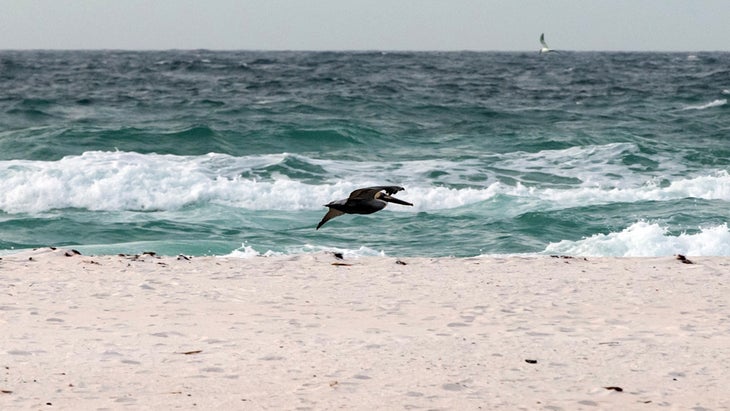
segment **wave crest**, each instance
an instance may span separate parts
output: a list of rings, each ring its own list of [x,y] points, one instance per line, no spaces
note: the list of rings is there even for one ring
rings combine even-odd
[[[717,99],[705,104],[694,106],[689,106],[682,108],[685,110],[702,110],[715,107],[723,106],[727,104],[727,99]]]
[[[599,234],[577,241],[564,240],[557,243],[552,243],[548,245],[544,252],[548,254],[562,254],[580,256],[648,257],[681,254],[696,256],[730,256],[730,231],[727,224],[712,227],[702,228],[699,232],[692,234],[683,233],[675,236],[668,233],[668,229],[655,223],[637,222],[619,232],[614,232],[607,234]]]
[[[38,161],[22,160],[0,161],[0,210],[9,213],[37,213],[55,209],[75,208],[96,211],[133,211],[176,210],[192,204],[205,203],[256,210],[320,210],[323,205],[334,199],[346,198],[351,191],[362,187],[387,184],[403,185],[407,190],[398,196],[413,203],[415,207],[390,207],[395,212],[414,212],[449,209],[476,204],[501,196],[520,206],[510,208],[515,212],[551,210],[600,204],[646,201],[662,201],[690,198],[730,201],[730,174],[724,169],[711,174],[618,185],[613,182],[597,182],[593,179],[570,183],[536,185],[518,182],[502,182],[493,178],[473,185],[441,183],[438,178],[423,176],[436,166],[428,162],[380,166],[391,167],[391,171],[378,170],[378,163],[334,162],[330,160],[314,160],[299,156],[293,161],[288,154],[245,157],[235,157],[219,154],[190,157],[126,152],[87,152],[79,156],[69,156],[57,161]],[[449,172],[475,173],[476,166],[458,162]],[[297,171],[299,179],[285,170],[304,161],[308,166]],[[337,178],[318,177],[335,173]]]

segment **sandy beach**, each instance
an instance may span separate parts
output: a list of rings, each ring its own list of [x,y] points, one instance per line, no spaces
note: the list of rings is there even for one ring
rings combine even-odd
[[[339,259],[328,253],[295,256],[246,258],[127,256],[85,256],[58,248],[1,256],[0,265],[0,409],[158,409],[325,410],[329,409],[578,410],[730,409],[730,306],[730,257],[688,257],[692,264],[673,258],[570,258],[562,257],[418,258],[368,257]]]

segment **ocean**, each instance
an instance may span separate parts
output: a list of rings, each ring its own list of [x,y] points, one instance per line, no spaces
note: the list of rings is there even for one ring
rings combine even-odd
[[[0,254],[47,246],[75,248],[85,254],[142,253],[231,256],[241,257],[335,251],[350,255],[461,257],[488,255],[657,256],[680,255],[730,256],[730,53],[512,52],[290,52],[200,51],[0,51]],[[406,188],[395,196],[415,205],[411,207],[394,204],[373,215],[342,215],[315,231],[329,201],[345,198],[356,188],[394,184]]]

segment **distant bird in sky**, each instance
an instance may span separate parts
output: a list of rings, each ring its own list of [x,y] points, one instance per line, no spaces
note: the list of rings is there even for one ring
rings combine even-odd
[[[390,202],[398,204],[412,206],[413,204],[390,196],[403,190],[403,187],[395,186],[377,186],[358,189],[352,192],[347,199],[333,201],[325,205],[329,210],[317,226],[317,230],[324,224],[332,218],[345,214],[370,214],[381,210]]]
[[[540,37],[540,42],[542,45],[542,47],[539,52],[541,53],[545,53],[552,52],[555,50],[549,48],[549,47],[546,42],[544,37],[544,33],[542,33]]]

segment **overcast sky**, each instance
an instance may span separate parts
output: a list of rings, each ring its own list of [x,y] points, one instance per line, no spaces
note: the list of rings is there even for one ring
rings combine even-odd
[[[435,50],[516,51],[537,50],[539,34],[544,32],[551,48],[567,50],[676,51],[730,51],[730,0],[321,0],[0,0],[0,49],[136,49],[317,50]]]

